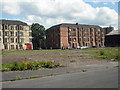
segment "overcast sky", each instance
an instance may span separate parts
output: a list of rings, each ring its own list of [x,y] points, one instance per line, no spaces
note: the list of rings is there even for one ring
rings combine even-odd
[[[29,23],[27,24],[38,23],[42,25],[46,27],[44,28],[48,28],[54,25],[62,23],[76,23],[76,22],[80,24],[88,24],[104,26],[115,26],[113,27],[118,28],[118,2],[114,2],[116,0],[111,0],[112,2],[102,2],[94,1],[88,2],[88,0],[50,0],[0,0],[0,4],[1,8],[0,9],[1,19],[6,19],[19,20]]]

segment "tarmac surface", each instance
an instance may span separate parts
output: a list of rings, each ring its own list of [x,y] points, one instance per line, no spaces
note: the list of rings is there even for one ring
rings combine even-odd
[[[16,79],[16,77],[20,77],[21,79],[25,79],[29,77],[36,76],[43,77],[57,75],[69,73],[82,72],[98,70],[103,69],[103,70],[106,69],[117,67],[118,67],[118,62],[106,62],[108,63],[100,64],[94,64],[88,65],[77,67],[64,67],[51,69],[47,69],[35,70],[31,71],[33,70],[23,71],[18,71],[12,72],[14,71],[8,72],[2,72],[2,78],[1,82],[11,81],[12,80]]]
[[[20,80],[12,82],[11,81],[7,82],[4,82],[3,84],[3,88],[118,88],[118,69],[116,68],[110,68],[108,69],[101,69],[93,71],[81,72],[79,72],[67,74],[58,75],[54,76],[50,76],[41,78],[31,79]]]

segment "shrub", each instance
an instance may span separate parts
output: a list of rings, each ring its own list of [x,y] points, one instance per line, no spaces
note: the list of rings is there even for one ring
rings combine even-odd
[[[3,63],[2,68],[3,66],[2,71],[17,71],[30,70],[37,70],[41,68],[56,68],[60,66],[58,63],[54,63],[50,61],[39,61],[37,62],[28,62],[18,63],[16,62],[8,64],[4,64]]]

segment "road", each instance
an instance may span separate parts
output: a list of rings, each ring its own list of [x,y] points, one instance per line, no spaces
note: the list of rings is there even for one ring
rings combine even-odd
[[[103,69],[95,71],[96,70],[83,72],[71,73],[65,74],[53,76],[41,77],[43,78],[29,79],[21,80],[10,82],[12,81],[4,82],[3,83],[3,88],[117,88],[118,86],[118,69],[116,68],[110,68],[112,69],[107,69],[103,70]]]

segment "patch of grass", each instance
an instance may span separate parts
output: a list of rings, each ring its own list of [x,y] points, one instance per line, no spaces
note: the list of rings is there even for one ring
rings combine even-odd
[[[56,68],[61,66],[57,63],[56,63],[49,61],[38,61],[36,62],[25,62],[19,63],[15,62],[8,64],[2,64],[2,69],[3,73],[5,71],[18,71],[31,70],[37,70],[41,68]]]
[[[20,76],[16,76],[16,78],[10,81],[22,80],[23,80]]]
[[[25,79],[29,79],[40,78],[40,76],[31,76],[27,78]]]
[[[107,59],[111,60],[114,59],[114,61],[120,61],[119,48],[96,48],[98,49],[94,48],[96,49],[90,49],[87,51],[85,52],[88,53],[95,55],[91,57],[102,59]]]

